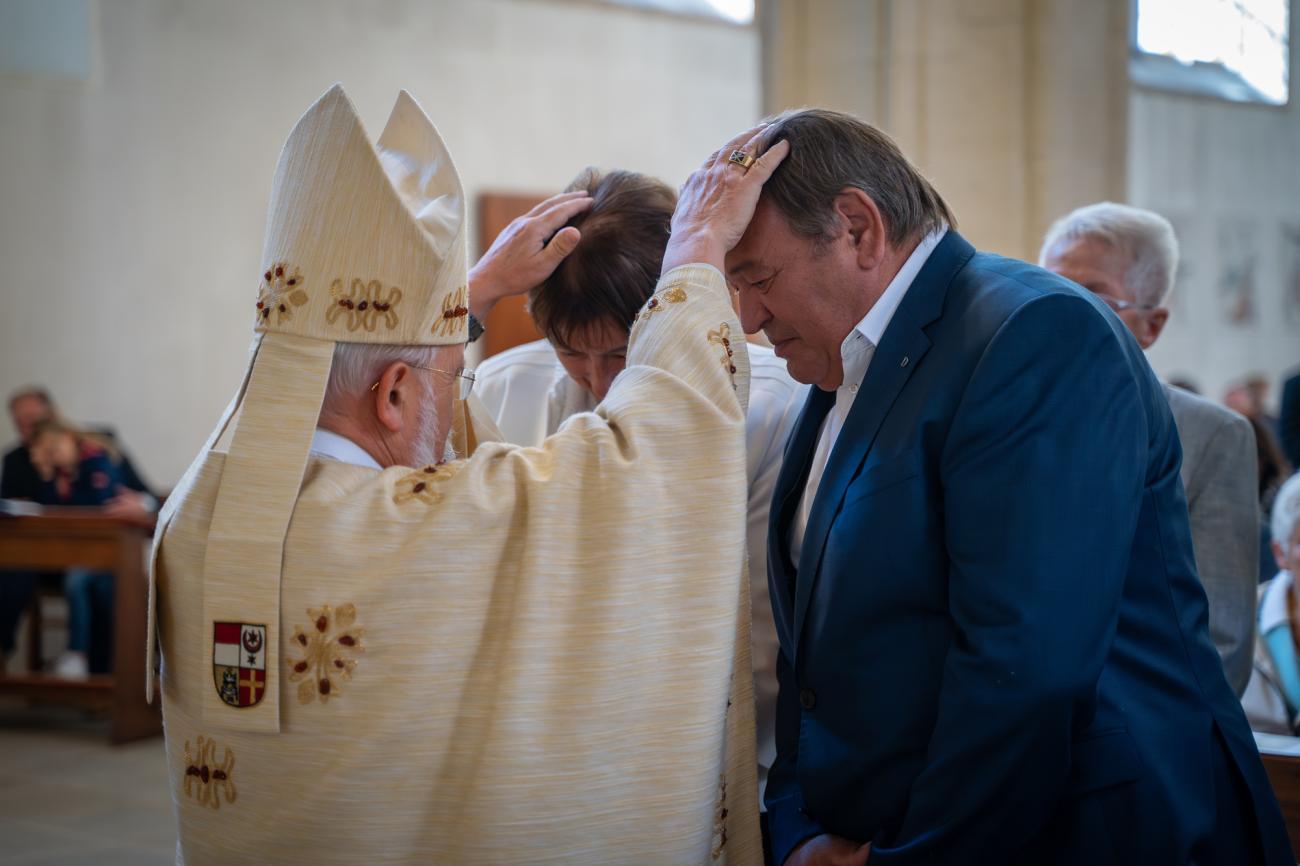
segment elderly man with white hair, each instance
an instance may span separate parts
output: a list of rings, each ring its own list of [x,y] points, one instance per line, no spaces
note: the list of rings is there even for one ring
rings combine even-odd
[[[1208,598],[1210,634],[1222,658],[1228,680],[1240,696],[1250,678],[1259,536],[1254,435],[1249,422],[1238,414],[1184,390],[1164,384],[1183,450],[1181,477],[1185,489],[1197,567]],[[1177,240],[1169,221],[1152,211],[1104,201],[1078,209],[1057,221],[1047,233],[1040,254],[1040,265],[1080,284],[1103,300],[1115,311],[1145,350],[1157,341],[1170,316],[1164,303],[1173,287],[1179,253]]]

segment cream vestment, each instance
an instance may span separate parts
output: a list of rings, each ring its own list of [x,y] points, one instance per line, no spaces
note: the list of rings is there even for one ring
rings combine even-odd
[[[748,344],[751,372],[746,420],[747,536],[752,613],[751,636],[756,699],[757,749],[760,800],[768,772],[775,757],[775,717],[777,693],[776,661],[779,649],[767,579],[767,543],[771,500],[789,436],[809,391],[790,377],[785,364],[769,347]],[[476,393],[506,442],[534,446],[559,429],[560,424],[577,413],[594,410],[597,400],[567,375],[549,341],[539,339],[495,355],[477,367]]]
[[[378,144],[371,144],[342,90],[335,87],[297,123],[281,157],[272,195],[252,363],[244,386],[164,508],[157,535],[153,576],[167,745],[183,860],[192,863],[759,864],[745,554],[744,408],[750,371],[722,275],[705,265],[668,272],[632,329],[627,369],[598,410],[575,419],[537,448],[481,443],[468,459],[435,466],[374,469],[308,456],[335,341],[444,345],[465,340],[464,197],[445,148],[422,111],[403,93]]]

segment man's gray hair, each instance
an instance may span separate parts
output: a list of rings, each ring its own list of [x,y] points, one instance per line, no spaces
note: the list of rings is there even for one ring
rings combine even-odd
[[[925,177],[909,162],[889,136],[854,116],[824,109],[789,110],[770,118],[760,149],[764,150],[784,139],[791,143],[790,153],[765,184],[762,194],[787,220],[795,233],[818,239],[829,238],[841,221],[834,208],[834,199],[847,187],[858,188],[868,195],[880,211],[889,242],[896,246],[947,225],[956,228],[956,221],[945,202]]]
[[[387,366],[397,361],[424,367],[436,366],[434,361],[441,346],[400,346],[384,344],[352,343],[340,343],[335,346],[330,374],[323,403],[322,411],[336,405],[342,399],[361,395],[375,383]]]
[[[1272,539],[1284,547],[1288,545],[1300,516],[1300,473],[1296,473],[1284,483],[1278,492],[1273,507],[1270,526]],[[1296,579],[1300,580],[1300,575],[1294,575]]]
[[[1056,221],[1048,231],[1040,252],[1040,263],[1046,259],[1050,251],[1063,242],[1090,240],[1104,244],[1124,256],[1128,263],[1123,280],[1138,304],[1153,307],[1161,304],[1173,288],[1179,256],[1179,245],[1172,226],[1166,218],[1152,211],[1113,202],[1102,202],[1079,208]]]

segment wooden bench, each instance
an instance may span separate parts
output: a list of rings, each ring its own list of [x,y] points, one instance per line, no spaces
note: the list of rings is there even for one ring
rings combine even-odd
[[[145,702],[147,591],[145,564],[153,523],[104,517],[96,508],[48,508],[38,517],[0,517],[0,580],[5,579],[5,571],[62,571],[76,566],[114,573],[113,674],[74,681],[33,672],[0,677],[0,694],[18,695],[37,701],[65,703],[89,709],[107,710],[111,713],[110,740],[116,744],[161,734],[161,715],[157,702],[151,706]]]

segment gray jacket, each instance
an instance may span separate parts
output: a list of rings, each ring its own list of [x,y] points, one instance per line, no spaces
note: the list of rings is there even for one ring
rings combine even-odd
[[[1199,575],[1208,597],[1210,635],[1222,659],[1229,684],[1239,696],[1244,692],[1251,673],[1255,626],[1255,606],[1258,577],[1259,535],[1258,470],[1253,430],[1245,417],[1182,389],[1164,385],[1183,449],[1182,478],[1186,493],[1192,538]]]

